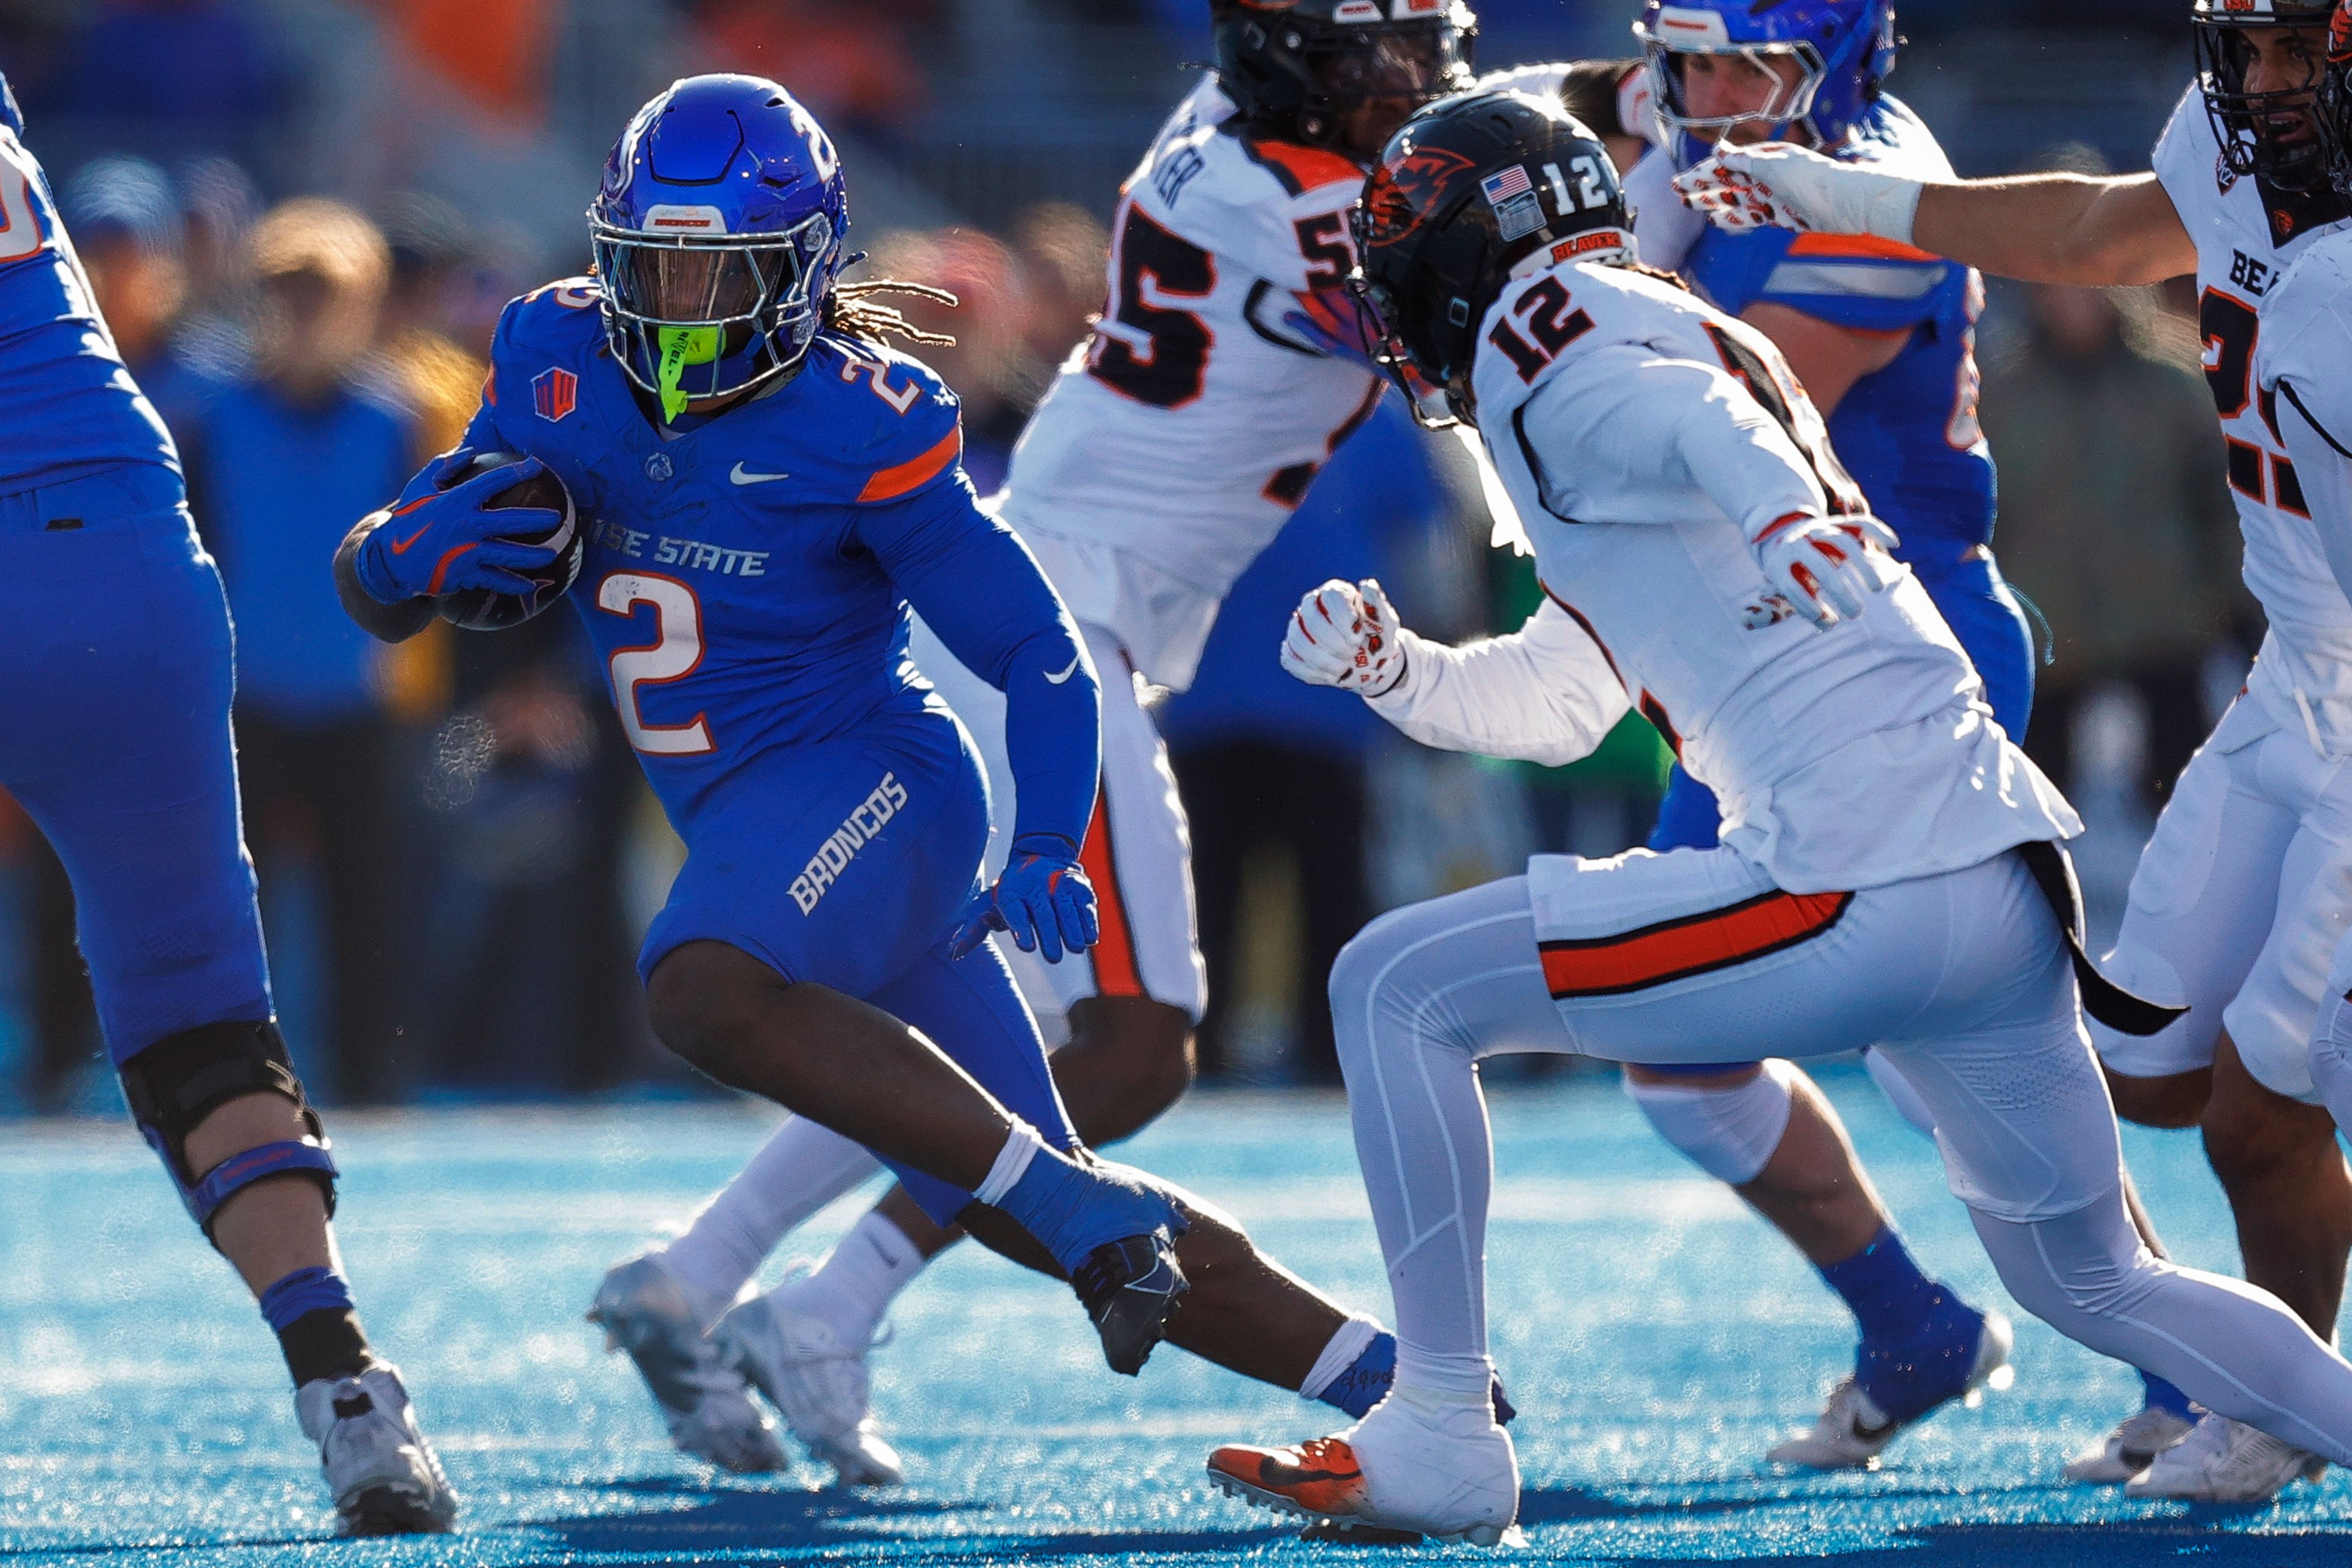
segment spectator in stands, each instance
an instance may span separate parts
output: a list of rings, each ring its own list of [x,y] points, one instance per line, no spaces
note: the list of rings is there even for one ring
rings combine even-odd
[[[1036,384],[1031,400],[1039,395],[1074,348],[1088,340],[1108,297],[1108,237],[1103,226],[1083,209],[1066,204],[1047,203],[1027,209],[1015,223],[1013,245],[1024,276],[1028,310],[1023,336],[1029,361],[1024,374]]]
[[[278,26],[248,0],[103,0],[69,36],[29,110],[52,117],[43,151],[52,165],[74,162],[64,153],[74,146],[131,148],[156,157],[219,153],[253,163],[281,153],[289,140],[278,134],[294,100],[292,75],[279,47]]]
[[[2202,692],[2204,661],[2238,606],[2237,534],[2208,391],[2198,371],[2193,332],[2164,317],[2153,299],[2142,292],[2032,285],[2024,290],[2027,323],[2023,337],[1990,366],[1982,398],[1982,422],[2000,466],[2000,554],[2011,579],[2045,614],[2054,639],[2054,661],[2041,672],[2026,749],[2063,786],[2074,785],[2076,714],[2086,696],[2116,682],[2138,694],[2146,722],[2144,804],[2153,812],[2210,727]]]
[[[1267,896],[1266,874],[1279,867],[1297,891],[1290,922],[1297,934],[1295,960],[1276,977],[1293,1046],[1293,1077],[1336,1082],[1338,1068],[1325,983],[1340,948],[1374,914],[1366,880],[1367,758],[1386,728],[1365,704],[1292,679],[1275,657],[1299,597],[1328,578],[1381,577],[1407,605],[1414,601],[1396,569],[1413,554],[1414,536],[1451,514],[1410,416],[1390,397],[1315,480],[1296,515],[1227,595],[1190,689],[1170,700],[1160,716],[1192,828],[1199,925],[1208,970],[1209,1009],[1197,1035],[1201,1072],[1213,1077],[1228,1070],[1236,1057],[1238,983],[1249,967],[1242,943],[1253,912],[1246,895]]]
[[[395,864],[397,732],[383,699],[373,644],[341,613],[328,563],[352,520],[384,503],[425,457],[417,420],[372,356],[391,265],[383,237],[362,216],[335,202],[312,198],[290,201],[265,216],[254,233],[253,261],[262,297],[252,372],[214,400],[187,442],[194,510],[222,567],[238,634],[239,684],[236,710],[248,836],[265,865],[304,857],[315,867],[323,902],[328,1079],[350,1102],[387,1100],[404,1086],[390,980],[400,971],[394,934],[392,867]]]

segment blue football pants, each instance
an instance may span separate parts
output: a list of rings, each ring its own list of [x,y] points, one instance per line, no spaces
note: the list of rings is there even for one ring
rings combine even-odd
[[[118,1066],[160,1038],[212,1023],[268,1020],[273,1009],[252,865],[243,844],[230,712],[234,686],[232,630],[218,574],[196,536],[177,475],[146,465],[0,498],[0,566],[19,606],[0,632],[0,708],[10,720],[0,741],[0,784],[25,809],[58,853],[76,894],[78,934],[110,1058]]]

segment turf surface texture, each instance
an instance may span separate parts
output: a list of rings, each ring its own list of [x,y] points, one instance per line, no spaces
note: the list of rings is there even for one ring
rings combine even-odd
[[[295,1426],[282,1367],[252,1305],[193,1231],[129,1126],[96,1121],[0,1124],[0,1558],[39,1563],[272,1568],[276,1565],[782,1563],[1166,1564],[1380,1560],[1394,1551],[1309,1544],[1204,1486],[1202,1461],[1218,1441],[1293,1441],[1339,1428],[1343,1417],[1162,1349],[1138,1381],[1109,1375],[1069,1294],[968,1247],[944,1258],[900,1300],[875,1364],[877,1413],[908,1460],[909,1485],[897,1493],[830,1490],[814,1462],[777,1479],[729,1479],[673,1453],[634,1373],[580,1318],[604,1266],[679,1221],[752,1151],[768,1120],[746,1106],[658,1103],[555,1111],[464,1110],[337,1119],[344,1243],[364,1316],[381,1347],[402,1364],[466,1507],[457,1536],[401,1542],[338,1542],[314,1460]],[[1497,1089],[1498,1186],[1489,1247],[1496,1355],[1517,1405],[1528,1548],[1502,1556],[1553,1563],[1916,1564],[1970,1568],[2164,1563],[2271,1567],[2352,1562],[2352,1483],[2336,1472],[2266,1510],[2189,1509],[2063,1483],[2060,1465],[2137,1405],[2130,1373],[2021,1321],[2016,1387],[1906,1435],[1877,1472],[1825,1478],[1772,1470],[1761,1451],[1811,1415],[1852,1354],[1850,1321],[1798,1258],[1654,1139],[1607,1078]],[[1121,1152],[1225,1205],[1289,1265],[1349,1303],[1387,1316],[1387,1292],[1338,1096],[1202,1093]],[[1980,1304],[2004,1301],[1932,1153],[1850,1069],[1827,1079],[1922,1261]],[[2126,1146],[2152,1210],[2184,1262],[2234,1268],[2227,1216],[2192,1134],[2130,1133]],[[845,1200],[785,1247],[775,1266],[817,1252],[859,1212]]]

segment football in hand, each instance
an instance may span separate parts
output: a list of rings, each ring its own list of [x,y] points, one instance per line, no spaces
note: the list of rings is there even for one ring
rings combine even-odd
[[[500,491],[488,502],[488,510],[533,509],[555,511],[562,520],[553,531],[533,530],[507,536],[518,542],[546,545],[558,551],[554,560],[542,568],[520,574],[535,584],[534,591],[526,596],[482,589],[463,590],[440,596],[436,602],[440,617],[467,630],[497,630],[520,624],[554,604],[567,592],[579,573],[584,549],[572,501],[565,486],[551,470],[543,470]],[[507,452],[487,451],[476,454],[443,488],[451,488],[489,471],[526,461],[521,456]]]

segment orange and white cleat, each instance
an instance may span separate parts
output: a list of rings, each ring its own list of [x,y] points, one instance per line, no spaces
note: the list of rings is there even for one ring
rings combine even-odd
[[[1518,1474],[1511,1441],[1485,1405],[1456,1406],[1400,1389],[1349,1432],[1288,1447],[1228,1446],[1213,1451],[1207,1463],[1208,1477],[1216,1489],[1252,1505],[1307,1518],[1318,1538],[1397,1540],[1402,1535],[1482,1545],[1517,1544]]]

